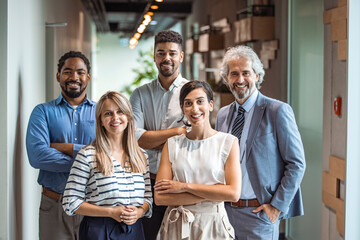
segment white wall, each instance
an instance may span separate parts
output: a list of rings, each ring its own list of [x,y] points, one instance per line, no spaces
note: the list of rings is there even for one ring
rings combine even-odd
[[[121,46],[118,34],[112,33],[107,33],[105,34],[97,34],[96,61],[97,62],[96,77],[93,81],[94,99],[97,100],[106,92],[110,90],[117,91],[121,91],[124,87],[132,82],[137,75],[131,70],[141,67],[141,64],[137,62],[140,50],[145,51],[152,49],[154,45],[154,36],[147,39],[140,39],[138,45],[132,50],[127,46]],[[172,27],[171,30],[181,33],[181,21]],[[181,72],[181,65],[180,70]]]
[[[81,1],[65,0],[61,1],[51,0],[1,0],[0,5],[0,28],[1,32],[0,51],[1,107],[2,114],[0,120],[1,147],[0,151],[3,169],[1,167],[0,210],[0,239],[38,239],[38,212],[40,196],[40,187],[37,183],[37,176],[38,172],[29,165],[26,152],[25,139],[27,125],[30,114],[35,105],[45,101],[46,82],[56,81],[54,74],[53,79],[45,79],[46,65],[45,51],[46,47],[45,33],[46,29],[45,22],[68,22],[68,27],[55,31],[54,54],[54,58],[58,59],[64,52],[71,49],[82,50],[90,57],[91,43],[91,24],[89,19],[85,14],[82,18],[79,12],[82,8]]]
[[[7,111],[7,80],[6,82],[7,76],[7,1],[0,0],[0,5],[0,86],[1,84],[0,93],[0,108],[3,113]],[[7,143],[7,118],[6,114],[1,114],[0,115],[0,126],[2,126],[0,129],[0,159],[1,163],[0,174],[0,206],[8,206],[9,202],[8,193],[8,178]],[[9,229],[9,225],[7,220],[9,215],[8,207],[1,207],[0,212],[0,239],[6,239],[6,236],[8,236]]]

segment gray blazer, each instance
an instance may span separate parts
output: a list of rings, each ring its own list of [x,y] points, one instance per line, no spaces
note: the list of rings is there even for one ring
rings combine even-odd
[[[287,218],[304,215],[300,186],[305,170],[305,158],[303,146],[292,109],[289,105],[280,101],[266,97],[259,92],[255,105],[246,145],[247,160],[246,165],[252,187],[258,200],[262,204],[269,203],[281,211],[280,218]],[[230,133],[232,128],[231,123],[236,108],[234,102],[219,110],[216,123],[216,130],[224,132]]]

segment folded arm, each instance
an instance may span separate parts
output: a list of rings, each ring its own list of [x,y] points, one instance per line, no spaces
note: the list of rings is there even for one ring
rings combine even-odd
[[[167,194],[165,193],[159,194],[159,193],[155,187],[154,189],[154,199],[156,204],[159,205],[171,206],[188,205],[195,204],[204,201],[205,199],[194,195],[190,193],[184,193],[186,192],[178,193],[171,193]],[[157,181],[161,179],[165,179],[169,180],[173,179],[173,175],[170,160],[169,162],[168,147],[168,143],[166,142],[163,149],[159,168],[157,175],[156,181]]]
[[[199,199],[213,201],[236,201],[239,199],[241,190],[241,174],[239,156],[239,147],[236,139],[233,143],[230,153],[226,161],[225,168],[225,176],[226,184],[224,185],[220,184],[212,185],[188,183],[183,183],[171,180],[172,176],[157,175],[157,181],[154,188],[155,190],[155,197],[164,200],[164,205],[176,205],[171,202],[178,200],[182,206],[187,204],[181,202],[179,194],[190,194]],[[167,145],[166,143],[163,151],[161,164],[168,165],[163,171],[171,172],[171,164],[168,159],[168,154]]]
[[[47,121],[45,117],[45,113],[41,105],[38,105],[33,111],[30,118],[27,131],[26,140],[26,144],[29,161],[32,167],[48,171],[55,172],[69,172],[73,162],[73,157],[56,149],[50,146],[50,140],[49,127]]]

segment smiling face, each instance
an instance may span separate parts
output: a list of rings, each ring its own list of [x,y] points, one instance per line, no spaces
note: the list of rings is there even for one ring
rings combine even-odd
[[[182,52],[180,47],[177,43],[169,42],[165,42],[161,43],[158,43],[155,48],[154,56],[154,60],[158,69],[160,77],[172,77],[172,76],[176,77],[179,73],[179,66],[182,61],[183,61],[183,57],[184,53]]]
[[[182,107],[183,112],[189,122],[190,122],[191,126],[198,126],[206,124],[209,124],[209,115],[210,113],[213,109],[213,103],[212,99],[209,103],[206,92],[201,88],[197,88],[193,90],[185,97],[183,106]]]
[[[246,101],[256,88],[256,83],[259,79],[259,75],[256,75],[253,69],[251,60],[244,58],[236,59],[228,61],[228,73],[226,79],[230,89],[233,94],[238,102],[242,104]]]
[[[123,136],[122,135],[127,127],[128,123],[128,119],[126,115],[125,115],[114,101],[110,99],[106,99],[104,102],[101,113],[101,123],[102,125],[105,129],[108,136],[111,135],[115,135],[113,136],[119,135]]]
[[[81,58],[69,58],[65,61],[60,73],[56,74],[57,80],[61,85],[63,96],[74,99],[79,98],[84,98],[86,93],[85,90],[90,80],[90,74],[88,73],[87,66]]]

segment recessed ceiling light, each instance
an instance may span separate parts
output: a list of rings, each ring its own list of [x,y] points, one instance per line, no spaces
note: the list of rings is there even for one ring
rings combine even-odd
[[[163,2],[163,0],[154,0],[157,2]]]
[[[150,8],[155,10],[159,8],[157,5],[151,5]]]

